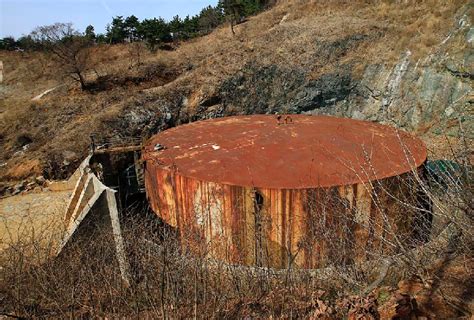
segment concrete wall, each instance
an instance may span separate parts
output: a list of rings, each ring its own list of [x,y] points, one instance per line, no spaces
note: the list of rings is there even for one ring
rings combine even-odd
[[[91,223],[97,225],[98,232],[110,232],[113,236],[117,260],[123,280],[128,284],[130,280],[130,269],[127,255],[125,249],[115,195],[116,192],[104,185],[90,169],[89,164],[92,156],[88,156],[81,164],[77,171],[76,183],[73,193],[70,198],[69,203],[64,215],[64,218],[67,225],[67,229],[58,250],[58,256],[63,250],[67,250],[69,244],[76,239],[90,236],[89,232]]]

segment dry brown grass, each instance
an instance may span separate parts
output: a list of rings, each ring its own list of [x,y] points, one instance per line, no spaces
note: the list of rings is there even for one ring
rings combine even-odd
[[[171,100],[178,95],[187,96],[188,102],[182,109],[183,121],[188,121],[197,112],[197,108],[202,101],[214,95],[223,81],[235,75],[246,65],[257,62],[259,66],[275,65],[283,68],[294,69],[303,68],[311,78],[317,78],[322,74],[333,71],[343,65],[353,65],[354,77],[361,76],[367,64],[384,64],[390,69],[408,49],[412,52],[410,59],[416,61],[427,56],[448,34],[456,22],[455,15],[465,2],[461,0],[393,1],[282,1],[275,7],[254,17],[236,27],[236,36],[232,36],[228,25],[221,26],[209,35],[178,44],[175,51],[141,52],[143,67],[161,64],[176,74],[177,78],[169,81],[153,81],[140,85],[120,84],[122,79],[140,76],[140,69],[131,68],[129,44],[94,46],[91,56],[91,69],[87,76],[89,81],[105,76],[119,79],[117,87],[93,94],[81,92],[73,85],[69,84],[49,94],[39,101],[33,103],[29,100],[36,95],[65,81],[56,71],[54,66],[47,56],[39,53],[0,52],[0,59],[4,61],[6,86],[0,93],[0,133],[4,150],[1,161],[8,161],[7,167],[0,167],[0,179],[5,176],[5,171],[25,158],[10,158],[17,150],[13,147],[17,133],[27,130],[33,137],[35,142],[26,157],[30,159],[39,159],[43,165],[63,151],[70,149],[81,154],[87,149],[88,135],[94,131],[100,130],[110,134],[113,129],[109,125],[128,108],[138,105],[151,109],[158,114],[163,106],[169,106],[163,100]],[[333,46],[359,35],[365,36],[364,40],[351,43],[347,48],[334,51]]]
[[[24,250],[26,254],[33,257],[32,251],[36,245],[38,249],[51,247],[53,251],[58,246],[65,228],[64,223],[64,212],[68,202],[71,191],[61,191],[57,192],[47,191],[31,191],[28,193],[0,199],[0,252],[8,248],[14,247],[22,244],[21,250]],[[48,255],[43,258],[49,258]]]
[[[458,184],[453,182],[444,190],[435,185],[425,185],[427,193],[436,204],[435,219],[443,218],[445,225],[432,235],[432,242],[413,248],[409,242],[396,256],[380,256],[366,264],[330,265],[327,269],[304,271],[290,267],[281,271],[229,265],[208,259],[204,243],[202,254],[187,252],[176,240],[176,232],[140,210],[133,210],[123,215],[123,231],[132,268],[133,281],[131,286],[125,286],[121,279],[115,256],[113,236],[108,228],[92,223],[82,227],[87,231],[77,237],[57,259],[48,259],[55,248],[49,237],[51,230],[42,229],[11,244],[0,256],[0,313],[29,318],[158,318],[233,319],[237,318],[320,319],[391,319],[404,316],[409,319],[422,319],[426,317],[433,319],[467,319],[473,312],[472,272],[474,264],[472,253],[472,222],[469,218],[469,204],[471,200],[470,179]],[[392,259],[392,265],[384,276],[380,269],[384,259]],[[324,233],[324,240],[333,243],[342,240],[329,233]],[[370,286],[381,277],[376,288]],[[384,191],[380,191],[375,197],[382,196]]]
[[[0,52],[5,69],[5,85],[1,90],[0,109],[1,162],[8,160],[8,165],[0,168],[0,179],[6,179],[22,165],[40,162],[43,170],[60,172],[60,168],[54,166],[62,163],[61,153],[67,149],[82,155],[87,151],[90,133],[96,131],[120,133],[121,127],[108,126],[133,105],[160,112],[164,96],[168,97],[179,91],[188,97],[187,113],[192,115],[201,100],[213,95],[222,81],[238,72],[248,63],[307,68],[313,77],[332,70],[337,65],[353,63],[361,74],[367,63],[394,64],[407,49],[411,51],[413,61],[423,58],[448,35],[455,22],[455,14],[465,1],[378,1],[320,1],[282,1],[273,9],[263,13],[236,27],[237,36],[233,37],[228,26],[222,26],[209,35],[183,43],[174,51],[143,52],[143,65],[163,64],[176,71],[180,77],[166,84],[118,87],[92,94],[79,91],[74,85],[68,85],[36,102],[31,102],[32,97],[64,81],[56,72],[48,57],[39,53]],[[136,275],[140,280],[136,286],[127,289],[121,281],[111,248],[103,245],[113,242],[109,234],[93,236],[93,241],[74,245],[65,257],[39,265],[53,249],[47,246],[37,246],[38,238],[27,238],[12,247],[0,258],[0,311],[26,317],[64,318],[69,317],[165,317],[187,318],[194,317],[235,318],[249,316],[293,318],[309,317],[322,308],[319,302],[338,310],[335,318],[348,315],[347,307],[336,307],[346,296],[359,292],[354,283],[365,286],[372,280],[361,270],[345,270],[344,278],[337,272],[325,280],[302,273],[287,273],[283,277],[265,273],[256,273],[223,265],[211,269],[205,259],[184,254],[170,239],[151,244],[148,226],[135,222],[125,230],[131,240],[130,249],[137,261]],[[87,76],[91,82],[99,75],[136,76],[141,71],[129,68],[130,52],[127,45],[99,46],[92,49],[92,62],[94,69]],[[420,270],[424,280],[434,277],[439,284],[434,290],[439,298],[440,289],[467,284],[472,280],[472,252],[460,255],[440,267],[438,262]],[[370,41],[362,42],[332,61],[320,60],[313,54],[324,46],[357,34],[370,35]],[[17,136],[27,131],[33,142],[25,155],[14,156]],[[406,258],[408,266],[394,271],[389,294],[396,292],[396,281],[404,277],[396,271],[419,276]],[[452,304],[449,315],[459,315],[459,300],[442,300],[441,303]],[[431,144],[438,157],[446,157],[451,148],[447,143],[444,151],[438,150],[439,140]],[[439,202],[447,204],[456,199],[445,193]],[[443,271],[457,269],[456,281]],[[443,212],[444,217],[451,218],[452,210]],[[429,306],[430,289],[426,289]],[[17,178],[29,173],[24,170]],[[463,299],[461,292],[455,299]],[[377,294],[383,296],[382,287]],[[67,170],[59,174],[66,176]]]

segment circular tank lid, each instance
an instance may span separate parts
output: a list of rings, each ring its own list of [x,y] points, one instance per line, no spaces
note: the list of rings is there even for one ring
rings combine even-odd
[[[407,133],[391,127],[365,121],[325,116],[288,115],[251,115],[220,118],[196,122],[180,126],[161,132],[150,139],[145,147],[143,160],[152,162],[160,168],[174,171],[179,175],[203,181],[209,181],[223,184],[275,189],[295,189],[349,185],[402,174],[420,166],[426,159],[426,149],[421,140]]]

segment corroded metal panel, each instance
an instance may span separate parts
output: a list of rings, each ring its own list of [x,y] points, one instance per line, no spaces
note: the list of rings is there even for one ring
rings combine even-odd
[[[158,160],[162,167],[176,167],[182,175],[204,181],[211,181],[223,184],[274,189],[301,189],[347,185],[395,176],[406,172],[421,165],[426,160],[426,150],[422,142],[414,136],[391,127],[365,121],[322,116],[291,115],[291,123],[281,123],[275,115],[253,115],[221,118],[191,123],[164,131],[151,138],[145,147],[144,158]]]
[[[424,146],[415,138],[394,129],[352,120],[338,120],[334,118],[295,116],[291,127],[277,124],[273,116],[250,116],[208,121],[170,130],[152,139],[144,152],[146,190],[152,209],[168,224],[178,229],[184,247],[198,253],[232,263],[283,268],[289,265],[304,268],[316,268],[330,264],[348,264],[374,258],[377,254],[397,252],[402,244],[411,241],[416,211],[417,183],[410,170],[421,166],[427,156]],[[407,149],[396,146],[397,139],[403,140]]]
[[[416,199],[406,198],[414,193],[414,180],[406,176],[394,177],[369,183],[318,189],[264,189],[224,185],[187,178],[149,162],[146,167],[146,184],[150,203],[154,211],[167,223],[178,228],[183,246],[195,252],[232,263],[283,268],[291,264],[303,268],[317,268],[331,263],[346,264],[373,258],[370,254],[395,252],[399,249],[395,240],[395,234],[400,239],[411,236],[412,219],[416,212],[409,212],[405,203],[416,204]],[[262,203],[257,203],[256,197],[262,197]]]

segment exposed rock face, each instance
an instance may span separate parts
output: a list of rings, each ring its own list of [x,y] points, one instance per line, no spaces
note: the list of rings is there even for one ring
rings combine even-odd
[[[349,68],[343,68],[339,72],[326,74],[322,75],[319,79],[309,81],[299,90],[294,99],[289,101],[287,109],[291,111],[301,112],[334,106],[337,103],[343,101],[351,95],[356,93],[357,82],[352,77]]]
[[[430,56],[415,62],[410,60],[411,51],[407,51],[392,69],[382,65],[368,65],[359,86],[360,90],[364,92],[362,101],[351,100],[329,112],[350,117],[383,122],[387,122],[402,127],[423,131],[432,129],[436,132],[442,129],[446,129],[453,134],[459,129],[459,122],[465,122],[467,114],[472,112],[472,86],[474,63],[474,51],[472,45],[467,45],[460,50],[456,50],[456,45],[450,43],[456,39],[462,39],[472,30],[464,19],[458,26]],[[467,128],[463,129],[467,132],[473,131]]]
[[[471,41],[473,29],[468,21],[467,16],[462,16],[456,27],[441,44],[434,48],[430,55],[417,61],[411,60],[411,52],[407,51],[399,59],[398,63],[392,68],[385,65],[375,64],[368,64],[362,77],[355,90],[351,90],[351,96],[358,95],[358,99],[347,99],[333,108],[326,108],[312,111],[316,113],[327,113],[342,116],[387,123],[412,130],[439,132],[443,131],[449,134],[457,134],[460,122],[468,126],[472,126],[472,122],[466,121],[473,110],[472,84],[474,65],[474,47]],[[472,132],[472,127],[464,127],[464,132]],[[461,40],[466,41],[465,45],[458,45]]]
[[[226,113],[237,113],[252,114],[273,113],[278,111],[282,111],[286,102],[293,100],[301,92],[305,82],[305,73],[301,70],[284,69],[274,65],[263,67],[253,64],[245,66],[243,70],[223,83],[219,90],[223,106]],[[288,111],[299,112],[297,108]]]
[[[336,72],[325,74],[315,80],[307,80],[307,76],[303,70],[282,68],[276,65],[262,67],[254,64],[249,64],[239,73],[223,82],[218,90],[218,94],[201,102],[197,114],[197,119],[203,119],[238,114],[261,114],[284,113],[299,113],[327,107],[332,107],[337,103],[344,100],[357,91],[357,81],[352,78],[349,66],[344,66]]]
[[[277,65],[261,66],[254,63],[248,64],[238,73],[224,81],[214,95],[201,102],[194,119],[202,119],[237,114],[301,113],[326,114],[386,123],[407,129],[422,132],[445,133],[457,135],[461,124],[466,133],[473,132],[472,121],[467,121],[473,111],[472,81],[474,76],[474,30],[465,14],[443,42],[434,47],[428,56],[415,60],[409,50],[402,54],[395,65],[377,64],[366,60],[362,75],[355,76],[353,63],[341,63],[338,59],[362,41],[370,41],[374,36],[355,35],[336,41],[319,43],[314,54],[316,63],[323,61],[327,63],[335,62],[331,71],[314,78],[306,72],[304,66],[298,69]]]
[[[110,71],[110,90],[97,90],[94,94],[77,92],[67,86],[53,92],[47,98],[31,103],[31,98],[38,92],[27,91],[27,102],[21,102],[22,108],[10,108],[14,118],[19,117],[18,123],[11,122],[4,111],[7,104],[0,103],[0,147],[4,150],[0,163],[0,175],[6,176],[20,156],[51,164],[44,174],[47,179],[63,165],[62,151],[69,150],[83,157],[89,143],[89,135],[97,133],[105,137],[138,137],[151,135],[167,128],[192,121],[241,114],[305,113],[333,115],[386,123],[412,131],[458,135],[461,124],[466,135],[473,132],[472,83],[474,71],[474,30],[472,26],[472,5],[459,3],[434,7],[424,1],[414,4],[393,2],[363,3],[357,0],[353,6],[325,5],[317,1],[313,4],[304,1],[278,6],[239,25],[235,36],[220,28],[208,36],[180,44],[175,54],[160,53],[160,58],[149,56],[140,72]],[[18,68],[0,89],[0,95],[15,107],[16,96],[28,87],[21,83],[32,77],[24,71],[39,73],[33,66],[42,64],[12,55],[11,60],[18,59],[24,67]],[[112,51],[127,50],[126,46],[109,48],[112,52],[97,50],[106,59],[100,66],[105,70],[115,70],[115,64],[127,64],[113,57]],[[17,136],[24,133],[34,142],[16,141]],[[58,84],[54,81],[43,85],[42,90]],[[48,73],[40,79],[54,79]],[[29,145],[28,153],[21,149]],[[14,114],[23,109],[19,116]]]
[[[185,119],[186,115],[181,114],[181,109],[186,100],[185,96],[181,93],[177,93],[160,99],[148,99],[146,96],[144,99],[135,101],[133,105],[128,106],[118,117],[111,117],[105,121],[105,126],[113,128],[112,134],[117,137],[137,137],[149,135],[174,126]],[[107,132],[106,128],[104,131]]]

